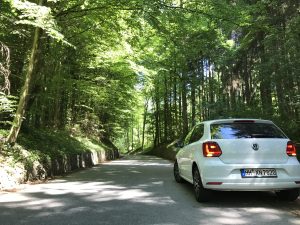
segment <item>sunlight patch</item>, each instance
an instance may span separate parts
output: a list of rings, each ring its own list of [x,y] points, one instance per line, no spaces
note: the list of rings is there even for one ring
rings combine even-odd
[[[231,224],[235,225],[242,224],[247,224],[250,222],[245,219],[246,218],[240,219],[233,218],[219,217],[221,218],[217,218],[214,223],[223,224]]]
[[[175,204],[176,202],[169,197],[150,197],[152,198],[138,199],[134,199],[133,202],[146,204],[153,205],[166,205]]]
[[[149,161],[149,162],[137,160],[119,160],[121,161],[117,161],[106,163],[104,164],[107,165],[120,165],[141,166],[150,166],[169,167],[173,165],[173,164],[166,161],[157,160]]]
[[[289,221],[291,224],[300,225],[300,219],[298,218],[294,219],[289,219]]]

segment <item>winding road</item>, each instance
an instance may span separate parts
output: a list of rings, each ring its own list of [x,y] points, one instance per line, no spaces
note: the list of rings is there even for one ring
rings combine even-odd
[[[177,184],[174,180],[172,172],[173,164],[169,161],[150,156],[130,156],[119,160],[105,163],[92,168],[76,172],[64,177],[56,179],[44,184],[26,185],[24,189],[14,193],[0,193],[0,225],[51,225],[81,225],[85,224],[122,225],[186,225],[203,224],[207,225],[224,224],[270,224],[275,225],[300,224],[300,199],[291,203],[279,201],[273,193],[265,192],[215,192],[212,202],[201,204],[195,201],[192,185],[187,183]]]

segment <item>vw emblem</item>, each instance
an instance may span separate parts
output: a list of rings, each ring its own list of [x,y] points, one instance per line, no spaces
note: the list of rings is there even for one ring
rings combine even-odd
[[[257,151],[259,149],[259,145],[256,143],[252,144],[252,146],[253,150]]]

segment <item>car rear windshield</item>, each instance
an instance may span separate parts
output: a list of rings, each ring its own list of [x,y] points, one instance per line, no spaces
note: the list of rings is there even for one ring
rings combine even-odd
[[[229,139],[250,138],[287,138],[282,131],[275,126],[275,125],[267,123],[258,123],[252,122],[246,123],[248,122],[243,122],[241,123],[227,123],[215,124],[211,124],[211,138],[214,139]]]

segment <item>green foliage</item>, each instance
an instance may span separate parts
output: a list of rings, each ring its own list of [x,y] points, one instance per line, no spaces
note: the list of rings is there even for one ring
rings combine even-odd
[[[25,25],[31,25],[35,27],[39,27],[41,28],[51,37],[66,44],[71,45],[70,43],[65,40],[64,35],[59,32],[59,29],[51,11],[51,8],[33,3],[28,1],[10,0],[5,0],[5,1],[10,3],[12,8],[12,12],[19,17],[18,18],[15,22],[16,25],[20,24]]]
[[[23,146],[27,149],[33,151],[37,151],[52,157],[60,156],[70,154],[79,154],[86,151],[90,151],[82,143],[75,138],[69,136],[67,132],[60,131],[54,132],[49,131],[45,130],[34,130],[30,129],[28,130],[24,130],[20,136],[19,140],[19,144]]]
[[[251,2],[247,1],[229,2],[222,2],[209,0],[202,4],[198,1],[185,1],[180,5],[173,3],[165,3],[161,13],[151,13],[145,17],[150,27],[146,27],[145,31],[138,40],[140,44],[134,45],[143,51],[138,64],[152,71],[153,77],[147,81],[148,85],[153,87],[150,95],[153,100],[148,122],[149,132],[160,142],[173,139],[181,135],[183,126],[190,126],[196,121],[212,119],[234,117],[243,118],[261,118],[273,120],[282,126],[293,140],[299,140],[299,134],[298,123],[300,118],[299,101],[299,81],[298,64],[295,57],[299,57],[299,42],[295,36],[299,29],[294,26],[299,23],[295,1],[284,3],[280,1],[263,1]],[[183,107],[183,94],[187,97],[187,109]],[[286,117],[291,118],[288,127],[284,122]],[[185,110],[187,114],[186,119],[183,113]],[[145,93],[145,98],[149,97]]]
[[[11,113],[15,110],[17,98],[13,96],[8,95],[4,94],[6,93],[0,92],[0,114],[5,113]]]
[[[35,153],[39,156],[55,158],[58,156],[70,155],[75,154],[79,154],[92,151],[99,152],[103,152],[112,148],[98,140],[82,136],[82,133],[78,130],[73,129],[70,136],[70,133],[66,131],[34,130],[29,128],[26,129],[24,128],[18,142],[22,147]]]
[[[58,130],[57,135],[42,132],[38,134],[33,132],[28,140],[36,140],[27,144],[33,149],[40,149],[37,139],[46,144],[45,152],[51,152],[52,141],[56,149],[69,152],[73,149],[83,149],[75,140],[66,138],[72,147],[60,146],[62,134],[58,131],[67,129],[84,136],[96,139],[103,137],[115,140],[124,152],[156,143],[167,142],[181,135],[185,129],[202,120],[231,117],[256,117],[275,120],[282,124],[285,118],[290,118],[291,122],[286,132],[295,139],[299,139],[299,131],[297,127],[300,118],[299,87],[299,28],[300,21],[295,1],[219,1],[215,0],[195,1],[142,1],[138,0],[122,1],[113,0],[95,1],[48,1],[46,5],[40,6],[28,1],[12,1],[4,0],[3,14],[0,15],[0,36],[8,46],[13,46],[11,60],[11,94],[18,96],[23,79],[23,71],[27,68],[33,26],[44,29],[40,42],[38,59],[34,66],[34,83],[32,87],[25,117],[25,125],[31,129],[51,129]],[[0,112],[12,113],[14,103],[1,93]],[[72,43],[76,48],[60,44],[56,40]]]
[[[9,95],[6,94],[2,92],[0,92],[0,118],[1,118],[0,122],[0,126],[2,127],[8,124],[10,124],[10,120],[14,114],[15,108],[16,110],[17,99],[16,97]]]

